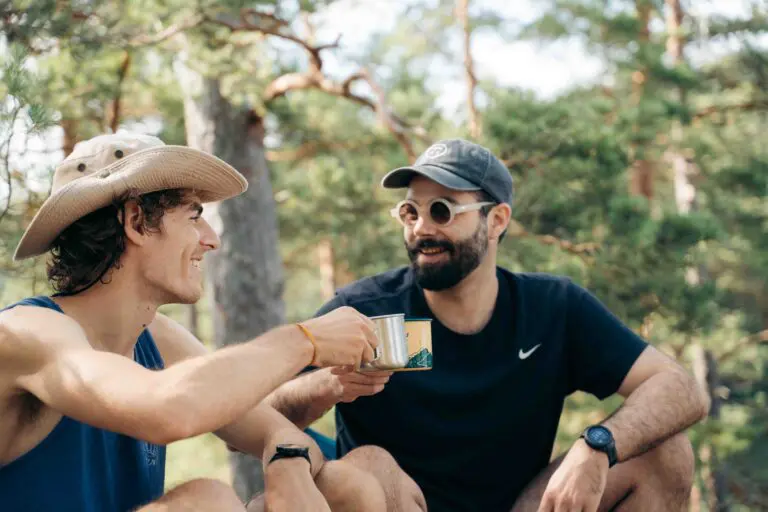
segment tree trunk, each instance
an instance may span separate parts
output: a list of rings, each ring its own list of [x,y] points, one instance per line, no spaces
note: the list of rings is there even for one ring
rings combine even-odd
[[[327,302],[333,298],[337,287],[334,250],[330,240],[326,239],[320,242],[316,249],[316,254],[320,272],[321,284],[321,293],[323,302]]]
[[[463,43],[464,53],[463,60],[467,85],[467,100],[469,128],[470,135],[477,140],[481,135],[481,126],[478,112],[475,101],[475,94],[477,86],[477,79],[474,72],[474,66],[471,51],[471,34],[472,30],[470,21],[469,10],[469,0],[458,0],[456,9],[456,13],[462,27],[463,35]]]
[[[686,214],[692,210],[696,196],[696,190],[690,180],[691,170],[688,160],[682,152],[683,127],[679,121],[675,121],[672,128],[671,135],[672,147],[670,148],[669,159],[672,164],[675,198],[678,212]],[[684,40],[682,34],[683,11],[679,0],[666,0],[666,21],[668,36],[666,44],[667,53],[670,59],[671,66],[675,67],[683,63]],[[682,88],[678,91],[680,103],[685,103],[686,95]]]
[[[283,285],[283,272],[278,246],[278,232],[275,205],[263,144],[264,128],[262,119],[252,111],[235,107],[222,96],[217,79],[203,78],[181,65],[179,71],[181,85],[184,90],[184,106],[187,141],[190,146],[212,153],[231,164],[249,180],[249,190],[240,196],[214,205],[206,205],[207,218],[221,237],[221,248],[206,257],[206,273],[212,300],[212,313],[215,343],[220,346],[247,341],[284,322]],[[241,453],[230,453],[230,460],[233,471],[235,490],[244,501],[264,488],[261,460]]]
[[[187,327],[190,332],[196,337],[200,340],[199,323],[198,304],[189,304],[186,306],[187,312]]]
[[[62,150],[65,158],[71,154],[76,144],[79,140],[78,135],[78,122],[73,119],[62,119],[59,123],[63,131],[63,143]]]
[[[727,483],[725,475],[721,470],[715,447],[710,441],[702,441],[698,455],[703,464],[702,473],[710,512],[726,512],[730,510],[727,499]],[[693,372],[698,383],[708,394],[711,405],[708,417],[715,421],[720,420],[721,398],[719,394],[720,382],[717,363],[712,353],[699,345],[695,345],[693,353]]]
[[[630,168],[629,185],[629,194],[645,197],[649,202],[653,199],[654,164],[645,153],[645,148],[641,147],[644,143],[639,140],[635,140],[630,147],[630,156],[633,162]],[[650,41],[650,19],[653,5],[647,0],[635,0],[635,5],[640,27],[640,32],[638,36],[638,40],[641,47],[648,45]],[[632,74],[632,87],[631,102],[640,112],[643,106],[642,102],[645,91],[645,86],[647,79],[647,70],[644,64]],[[633,131],[639,139],[640,125],[642,121],[642,113],[633,127]]]
[[[695,168],[684,153],[682,146],[684,133],[682,122],[674,121],[671,132],[671,145],[668,152],[668,158],[672,166],[674,194],[678,212],[685,215],[696,209],[697,190],[691,179]],[[718,461],[716,446],[710,440],[705,440],[701,443],[699,457],[703,466],[701,470],[704,478],[707,501],[712,511],[723,512],[729,510],[727,502],[726,476]],[[701,387],[706,390],[711,401],[711,406],[708,417],[715,421],[719,420],[721,403],[718,393],[719,381],[717,362],[711,353],[697,344],[694,348],[694,372]],[[666,47],[671,66],[678,66],[684,62],[685,41],[683,37],[682,26],[684,15],[680,0],[666,0],[666,23],[668,35]],[[686,269],[686,281],[690,287],[698,286],[708,279],[705,268],[692,266]],[[683,104],[686,100],[686,90],[679,88],[679,101]],[[697,489],[692,497],[701,500],[702,490]]]

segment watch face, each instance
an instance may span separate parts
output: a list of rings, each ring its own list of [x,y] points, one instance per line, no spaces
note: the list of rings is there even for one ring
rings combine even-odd
[[[591,427],[587,432],[587,436],[591,442],[597,445],[604,446],[609,445],[613,437],[610,433],[606,428],[597,426],[595,427]]]
[[[278,454],[279,453],[290,455],[303,455],[308,453],[308,448],[309,447],[295,444],[280,444],[276,446]]]

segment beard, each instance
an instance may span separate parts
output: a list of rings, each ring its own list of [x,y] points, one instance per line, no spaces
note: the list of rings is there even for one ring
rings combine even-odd
[[[454,287],[478,267],[483,260],[488,249],[487,225],[481,221],[474,234],[467,238],[453,243],[447,240],[427,239],[418,241],[410,245],[406,242],[405,246],[418,284],[424,289],[432,291],[441,291]],[[440,248],[447,252],[448,258],[446,262],[419,264],[418,259],[421,249]]]

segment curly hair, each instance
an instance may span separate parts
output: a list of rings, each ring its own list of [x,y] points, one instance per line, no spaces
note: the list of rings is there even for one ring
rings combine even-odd
[[[54,290],[60,294],[71,295],[84,291],[98,282],[106,283],[107,274],[113,268],[120,268],[120,259],[126,247],[126,236],[123,224],[125,220],[125,203],[135,199],[141,212],[133,224],[134,229],[142,233],[159,231],[160,223],[165,212],[185,203],[186,195],[182,189],[171,189],[139,195],[132,191],[117,199],[111,204],[82,217],[66,228],[53,242],[51,248],[51,259],[47,266],[47,275]]]

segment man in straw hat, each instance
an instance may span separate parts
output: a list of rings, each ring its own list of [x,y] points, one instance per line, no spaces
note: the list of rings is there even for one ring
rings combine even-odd
[[[537,273],[513,273],[496,265],[497,248],[510,222],[513,190],[510,172],[488,149],[462,139],[440,141],[426,150],[413,165],[393,170],[383,180],[383,187],[408,190],[391,212],[403,228],[405,246],[411,265],[367,278],[342,288],[318,313],[351,306],[370,316],[403,313],[409,318],[430,318],[434,367],[428,371],[376,374],[338,369],[319,369],[283,385],[266,400],[304,428],[326,409],[336,404],[337,450],[341,456],[360,445],[376,444],[389,451],[424,492],[430,512],[480,510],[488,512],[653,511],[685,511],[693,477],[693,452],[683,431],[706,415],[707,401],[691,375],[620,322],[598,299],[566,277]],[[617,394],[625,399],[621,407],[607,418],[587,427],[564,456],[550,460],[565,398],[577,390],[604,399]]]
[[[156,310],[165,303],[195,303],[202,295],[200,264],[207,252],[218,249],[220,240],[201,214],[204,203],[228,199],[245,191],[248,183],[235,169],[212,155],[185,147],[164,145],[157,137],[121,132],[82,141],[56,169],[51,193],[25,232],[15,252],[15,260],[51,253],[47,274],[58,294],[25,299],[0,311],[0,508],[7,512],[38,510],[107,511],[148,510],[244,510],[231,488],[214,480],[193,480],[164,493],[165,444],[212,431],[234,447],[264,460],[267,508],[279,510],[384,510],[385,494],[406,493],[412,501],[420,498],[419,490],[392,462],[385,473],[371,474],[358,460],[376,458],[377,449],[366,448],[338,462],[325,462],[315,442],[269,406],[260,403],[267,394],[308,364],[320,366],[359,365],[372,359],[377,340],[370,320],[349,307],[297,324],[278,327],[253,340],[210,353],[192,334]],[[265,506],[263,496],[250,509]]]

